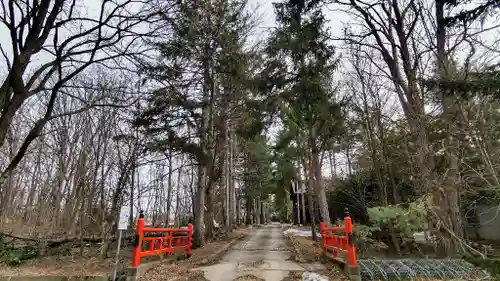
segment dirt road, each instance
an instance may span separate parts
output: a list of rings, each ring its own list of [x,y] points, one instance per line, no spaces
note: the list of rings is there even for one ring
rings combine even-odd
[[[286,245],[282,229],[279,224],[272,224],[252,229],[245,240],[233,246],[225,256],[217,264],[200,268],[204,273],[205,278],[211,281],[231,281],[238,277],[248,275],[253,275],[266,281],[279,281],[288,276],[291,271],[295,271],[316,270],[320,269],[320,265],[302,265],[295,262],[292,257],[294,252]]]

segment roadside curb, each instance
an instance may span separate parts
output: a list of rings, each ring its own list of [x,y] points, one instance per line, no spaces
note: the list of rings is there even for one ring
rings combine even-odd
[[[289,235],[285,235],[286,240],[292,245],[295,256],[294,254],[294,260],[299,263],[303,263],[307,262],[303,257],[302,253],[299,247],[296,246],[294,242],[292,237]]]

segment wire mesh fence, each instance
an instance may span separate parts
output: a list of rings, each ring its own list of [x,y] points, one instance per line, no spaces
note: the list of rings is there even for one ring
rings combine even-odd
[[[367,259],[358,261],[358,266],[360,270],[362,280],[382,280],[386,281],[393,280],[488,280],[490,277],[488,273],[475,267],[471,264],[461,259],[446,259],[442,260],[438,259],[398,259],[392,260]]]

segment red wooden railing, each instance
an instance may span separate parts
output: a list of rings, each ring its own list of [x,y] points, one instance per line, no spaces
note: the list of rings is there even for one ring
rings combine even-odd
[[[324,253],[330,254],[335,258],[339,257],[340,258],[351,267],[357,267],[356,258],[355,247],[352,240],[352,221],[347,211],[344,220],[344,227],[326,227],[326,224],[324,222],[320,222],[320,230],[322,242],[322,246]],[[345,235],[338,235],[339,232],[343,232]]]
[[[135,268],[139,267],[141,258],[143,257],[164,254],[169,256],[173,253],[184,253],[189,256],[191,254],[192,238],[192,224],[189,224],[187,228],[154,228],[144,227],[144,215],[141,210],[137,224],[135,241],[132,259],[132,267]],[[161,233],[161,236],[149,237],[144,237],[144,233]],[[148,245],[147,250],[143,250],[143,244],[145,241]]]

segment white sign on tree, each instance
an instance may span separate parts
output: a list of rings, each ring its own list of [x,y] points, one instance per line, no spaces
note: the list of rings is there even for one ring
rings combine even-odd
[[[291,182],[292,186],[292,189],[295,194],[302,194],[306,192],[305,186],[300,182],[297,182],[292,180]]]
[[[120,212],[118,226],[118,230],[126,230],[128,226],[130,214],[130,210],[129,206],[122,206]]]

